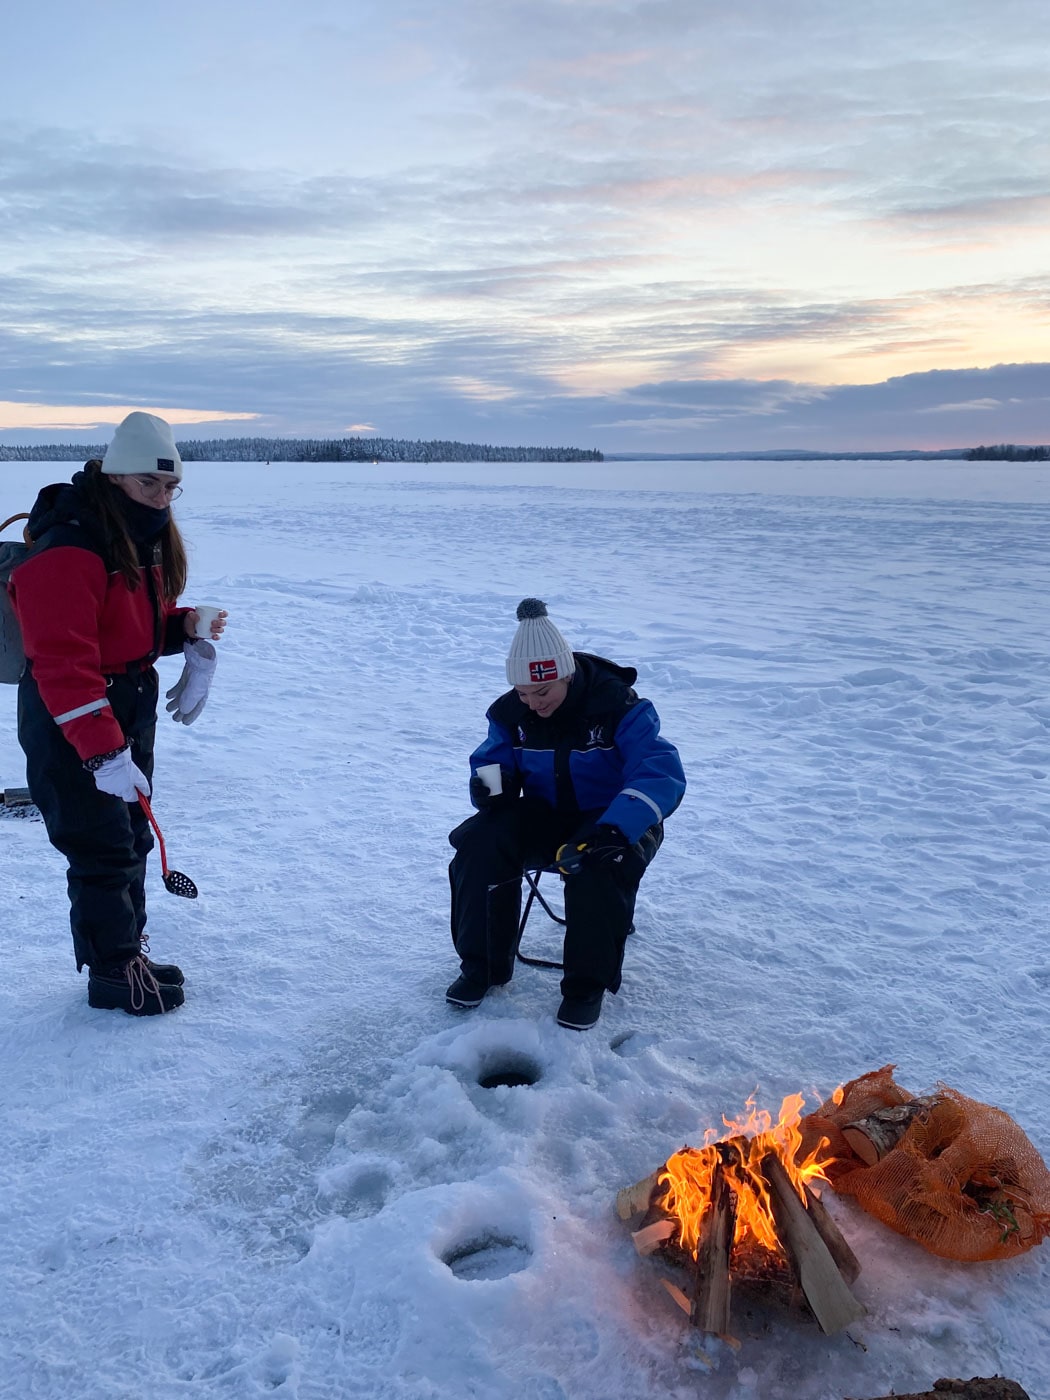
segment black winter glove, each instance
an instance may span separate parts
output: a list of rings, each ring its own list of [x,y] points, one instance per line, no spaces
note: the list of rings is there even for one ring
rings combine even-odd
[[[469,779],[469,793],[472,801],[479,811],[496,810],[515,800],[517,795],[517,784],[512,774],[502,769],[502,778],[503,790],[498,794],[493,795],[479,776],[475,774]]]
[[[615,826],[602,824],[597,826],[587,837],[561,845],[555,857],[555,863],[561,873],[566,876],[576,874],[586,865],[610,864],[615,865],[622,864],[631,846],[626,836]]]

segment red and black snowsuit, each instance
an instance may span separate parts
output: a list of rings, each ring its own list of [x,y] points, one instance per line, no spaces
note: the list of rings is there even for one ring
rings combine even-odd
[[[152,665],[158,655],[179,652],[185,639],[184,609],[162,596],[159,535],[168,514],[127,503],[127,526],[140,554],[140,585],[133,590],[108,558],[103,531],[83,492],[84,473],[76,473],[71,484],[50,485],[40,492],[27,524],[34,545],[27,559],[14,570],[8,587],[23,635],[27,664],[18,689],[18,733],[27,761],[27,783],[54,845],[67,858],[71,925],[78,968],[119,963],[137,955],[146,918],[144,891],[146,857],[154,842],[142,808],[99,791],[82,762],[130,744],[133,760],[151,781],[159,679]]]

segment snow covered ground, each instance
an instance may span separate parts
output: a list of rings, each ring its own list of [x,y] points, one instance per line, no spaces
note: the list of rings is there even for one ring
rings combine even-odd
[[[1035,464],[827,463],[568,466],[189,466],[178,514],[192,549],[190,600],[230,609],[213,698],[192,728],[160,722],[155,806],[173,863],[199,883],[198,903],[170,898],[151,872],[152,954],[187,970],[186,1007],[158,1021],[91,1011],[71,958],[62,864],[37,821],[0,819],[4,971],[0,984],[0,1391],[18,1397],[242,1397],[577,1400],[683,1398],[829,1400],[927,1388],[940,1375],[1009,1374],[1040,1400],[1050,1396],[1050,1245],[1007,1264],[959,1265],[933,1258],[833,1196],[829,1205],[861,1259],[866,1321],[833,1338],[775,1312],[736,1315],[740,1349],[698,1343],[613,1214],[613,1196],[757,1093],[765,1108],[800,1089],[811,1107],[840,1082],[890,1061],[916,1092],[940,1080],[1008,1111],[1049,1157],[1050,837],[1050,469]],[[556,1028],[557,974],[524,967],[476,1013],[455,1013],[442,998],[456,968],[447,930],[447,831],[466,815],[466,757],[499,690],[519,598],[538,594],[574,645],[633,664],[682,755],[691,786],[642,889],[621,992],[586,1036]],[[69,477],[69,464],[0,466],[0,513],[28,507],[39,483]],[[0,784],[24,782],[12,687],[0,689]],[[535,914],[526,939],[534,954],[556,950],[551,924]],[[535,1077],[532,1086],[482,1088],[479,1079],[507,1067]]]

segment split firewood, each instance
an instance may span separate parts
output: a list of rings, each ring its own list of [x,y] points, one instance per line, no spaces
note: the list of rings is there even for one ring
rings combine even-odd
[[[816,1225],[794,1189],[785,1169],[773,1152],[763,1159],[761,1169],[768,1186],[779,1238],[797,1268],[801,1286],[807,1301],[824,1333],[830,1335],[842,1330],[865,1315],[866,1310],[850,1291]]]
[[[648,1210],[653,1193],[657,1186],[660,1172],[656,1171],[644,1179],[629,1187],[622,1188],[617,1194],[616,1201],[617,1214],[621,1220],[628,1221],[635,1215],[642,1214]]]
[[[860,1262],[834,1221],[823,1202],[807,1183],[805,1187],[807,1208],[815,1225],[830,1253],[837,1267],[848,1285],[853,1285],[861,1271]]]
[[[684,1312],[690,1317],[692,1313],[692,1304],[684,1292],[674,1284],[666,1279],[659,1280],[673,1299]]]
[[[939,1101],[936,1096],[928,1096],[911,1101],[878,1109],[865,1118],[846,1125],[842,1128],[842,1133],[854,1154],[867,1166],[873,1166],[898,1144],[916,1117],[929,1112]]]
[[[736,1209],[732,1193],[722,1165],[717,1163],[712,1177],[710,1205],[702,1222],[694,1274],[693,1301],[690,1317],[695,1327],[706,1333],[723,1336],[729,1332],[731,1287],[730,1260],[735,1228]]]
[[[678,1228],[674,1220],[666,1218],[654,1222],[633,1232],[631,1237],[638,1254],[643,1257],[651,1255],[673,1236]]]

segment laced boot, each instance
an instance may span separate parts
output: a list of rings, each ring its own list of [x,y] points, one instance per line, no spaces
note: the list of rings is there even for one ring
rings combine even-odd
[[[88,993],[89,1006],[98,1009],[117,1009],[136,1016],[161,1014],[181,1006],[184,1001],[184,993],[181,986],[158,981],[145,958],[139,955],[126,961],[92,966],[89,970]]]
[[[183,972],[176,964],[156,964],[147,956],[150,950],[148,940],[145,935],[140,935],[141,953],[142,959],[158,983],[164,983],[175,986],[182,986],[185,980]]]

